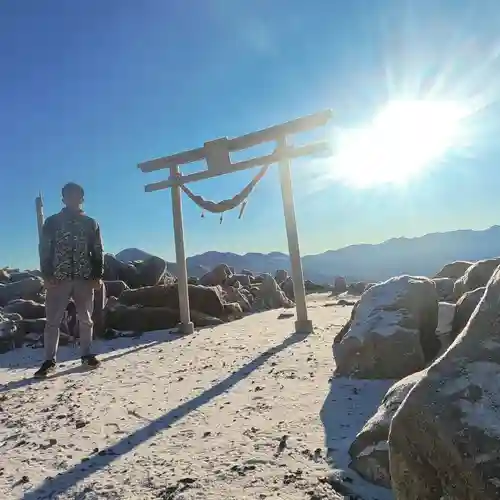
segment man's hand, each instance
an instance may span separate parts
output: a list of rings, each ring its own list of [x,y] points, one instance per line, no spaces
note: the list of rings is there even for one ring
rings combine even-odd
[[[99,280],[91,280],[91,284],[93,289],[96,290],[100,290],[103,282],[102,279],[97,279]]]

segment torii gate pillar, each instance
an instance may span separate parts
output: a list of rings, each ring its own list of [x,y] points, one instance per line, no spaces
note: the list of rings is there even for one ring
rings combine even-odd
[[[285,157],[280,161],[279,167],[281,190],[287,237],[290,260],[294,294],[294,298],[296,306],[296,313],[295,332],[307,334],[313,332],[313,326],[312,322],[308,317],[305,288],[296,220],[293,195],[293,190],[289,159]],[[278,142],[278,152],[281,151],[285,152],[287,146],[285,137]]]
[[[180,331],[184,334],[190,334],[194,332],[194,325],[190,318],[188,278],[186,257],[185,252],[182,207],[181,189],[178,183],[172,186],[171,190],[174,233],[177,272],[180,315]],[[170,176],[173,180],[179,176],[179,169],[178,165],[173,165],[170,170]]]
[[[210,178],[238,171],[279,162],[281,188],[293,283],[297,318],[295,324],[296,333],[312,333],[313,327],[308,315],[294,204],[290,165],[290,159],[308,155],[321,154],[329,150],[328,144],[323,142],[310,144],[298,147],[290,147],[287,143],[287,135],[298,133],[325,125],[331,117],[331,110],[326,111],[311,115],[232,139],[223,138],[208,142],[203,147],[148,161],[138,165],[143,172],[150,172],[166,168],[170,168],[170,176],[168,180],[146,185],[144,190],[148,192],[171,188],[172,194],[172,204],[181,324],[180,329],[182,333],[188,334],[193,332],[194,328],[190,318],[187,268],[184,244],[184,235],[182,215],[181,184]],[[231,163],[229,152],[246,149],[264,142],[277,141],[277,148],[272,154],[235,163]],[[181,176],[178,166],[206,159],[208,169]]]

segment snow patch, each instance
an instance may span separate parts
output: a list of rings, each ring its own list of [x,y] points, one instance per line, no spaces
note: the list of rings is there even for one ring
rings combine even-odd
[[[439,302],[438,317],[438,327],[437,325],[436,333],[438,336],[447,334],[451,332],[453,319],[455,314],[455,304],[446,302]]]
[[[385,439],[384,441],[381,441],[374,445],[371,445],[362,450],[357,456],[358,458],[364,456],[368,456],[377,451],[388,451],[389,449],[388,443]]]
[[[490,362],[474,362],[467,366],[467,373],[455,380],[448,382],[443,388],[443,392],[448,395],[452,395],[467,390],[468,387],[475,386],[481,388],[481,397],[476,401],[471,401],[462,398],[458,402],[459,407],[463,414],[462,421],[468,426],[474,427],[482,430],[488,435],[494,438],[500,438],[500,412],[496,404],[497,397],[496,396],[499,390],[498,385],[500,378],[500,365]]]
[[[428,278],[414,277],[404,275],[393,278],[373,286],[363,294],[357,307],[352,325],[344,338],[356,338],[362,342],[368,334],[377,334],[381,336],[388,337],[400,332],[405,331],[418,334],[418,332],[412,329],[407,329],[400,326],[402,321],[408,313],[403,309],[392,309],[393,305],[398,303],[408,294],[409,288],[412,284],[421,283]]]

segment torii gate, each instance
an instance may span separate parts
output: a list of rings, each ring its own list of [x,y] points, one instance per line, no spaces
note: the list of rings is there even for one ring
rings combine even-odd
[[[178,281],[180,313],[180,331],[185,334],[193,333],[194,327],[190,319],[187,268],[184,241],[181,195],[181,185],[252,168],[280,162],[280,180],[293,284],[297,318],[295,322],[296,333],[311,333],[313,329],[312,321],[308,319],[307,306],[295,213],[290,166],[290,159],[323,153],[329,149],[326,142],[312,143],[298,147],[288,146],[287,136],[325,126],[332,116],[331,109],[235,138],[221,138],[205,143],[203,147],[140,163],[138,166],[144,173],[170,168],[170,179],[146,185],[145,192],[151,192],[171,188],[172,196],[172,208]],[[239,151],[270,141],[276,141],[276,149],[272,154],[234,163],[230,160],[230,152]],[[194,162],[206,159],[207,169],[184,175],[179,171],[179,166]]]

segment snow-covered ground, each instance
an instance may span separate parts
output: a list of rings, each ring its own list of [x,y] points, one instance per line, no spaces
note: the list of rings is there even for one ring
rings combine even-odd
[[[390,383],[337,379],[332,382],[332,339],[351,314],[350,306],[333,306],[325,294],[309,296],[310,316],[315,325],[315,333],[307,336],[293,334],[293,317],[277,318],[284,311],[269,311],[213,328],[205,328],[186,338],[166,332],[149,333],[137,338],[124,338],[94,344],[104,364],[91,373],[80,368],[75,347],[60,348],[58,372],[48,380],[36,381],[30,376],[42,360],[42,350],[22,349],[0,355],[0,499],[73,499],[254,500],[258,499],[309,500],[352,498],[385,500],[391,498],[387,490],[369,486],[351,472],[345,472],[348,462],[347,450],[355,434],[372,414]],[[346,496],[350,490],[361,496]]]

